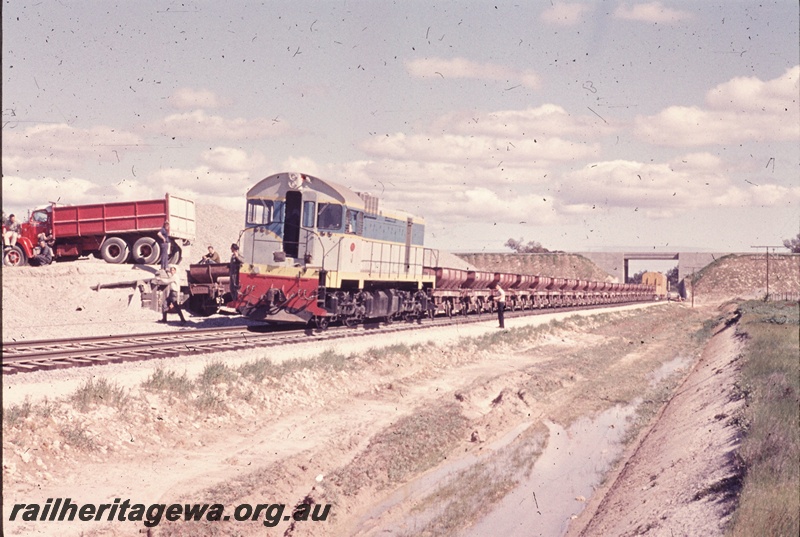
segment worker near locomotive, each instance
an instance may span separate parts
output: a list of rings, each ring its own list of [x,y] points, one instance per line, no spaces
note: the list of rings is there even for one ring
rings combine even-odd
[[[438,251],[424,247],[424,219],[405,212],[381,207],[378,198],[368,193],[353,191],[337,183],[300,173],[288,172],[268,176],[248,190],[244,229],[237,244],[232,245],[230,281],[233,301],[228,305],[248,318],[271,323],[309,323],[323,330],[333,321],[352,326],[368,319],[385,321],[418,319],[437,314],[449,315],[488,312],[501,304],[513,310],[652,300],[655,292],[654,286],[639,284],[619,284],[553,277],[454,269],[440,266]],[[207,279],[213,275],[197,270]],[[502,315],[498,312],[500,325],[504,326]]]

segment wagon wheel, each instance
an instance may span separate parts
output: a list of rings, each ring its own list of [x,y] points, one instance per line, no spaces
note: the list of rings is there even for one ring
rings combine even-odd
[[[342,323],[346,326],[351,328],[356,326],[358,324],[359,320],[357,316],[350,316],[346,317],[342,317]]]
[[[448,318],[452,318],[453,314],[453,305],[452,301],[448,300],[447,299],[444,303],[444,312],[445,314]]]

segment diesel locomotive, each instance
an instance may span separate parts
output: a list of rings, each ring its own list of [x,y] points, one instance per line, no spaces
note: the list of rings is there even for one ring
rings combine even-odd
[[[287,172],[269,176],[254,185],[247,193],[245,225],[239,239],[240,252],[245,260],[240,269],[238,295],[230,305],[247,317],[268,322],[308,323],[322,329],[335,321],[350,326],[368,319],[389,322],[428,316],[479,313],[493,310],[492,290],[499,285],[507,292],[507,308],[512,310],[652,300],[654,291],[653,286],[588,281],[555,277],[466,270],[440,266],[438,251],[424,247],[425,222],[422,218],[402,211],[382,207],[378,198],[366,192],[355,192],[344,186],[303,173]]]

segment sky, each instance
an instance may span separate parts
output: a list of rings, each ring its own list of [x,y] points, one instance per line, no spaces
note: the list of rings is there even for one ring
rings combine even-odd
[[[382,206],[406,210],[426,219],[426,246],[458,252],[503,251],[507,238],[535,241],[552,250],[576,251],[693,249],[747,252],[755,245],[776,245],[800,232],[800,8],[794,0],[578,1],[319,1],[130,1],[12,0],[2,8],[2,210],[19,214],[50,201],[72,205],[179,195],[244,213],[246,191],[264,177],[287,170],[306,173],[380,196]]]

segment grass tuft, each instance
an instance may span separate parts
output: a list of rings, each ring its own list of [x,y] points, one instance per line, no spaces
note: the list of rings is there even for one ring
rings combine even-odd
[[[69,424],[61,428],[60,433],[66,444],[80,451],[93,451],[97,449],[97,444],[88,431],[83,425],[77,424]]]
[[[88,410],[93,404],[102,404],[124,410],[129,402],[129,397],[126,390],[118,385],[103,378],[96,380],[90,378],[76,390],[72,397],[73,401],[79,410],[84,411]]]
[[[146,390],[152,392],[170,393],[182,397],[187,396],[192,390],[193,384],[185,372],[180,375],[175,371],[158,368],[151,375],[141,386]]]
[[[742,358],[740,390],[746,401],[742,416],[736,417],[743,430],[744,438],[737,455],[744,468],[744,478],[738,505],[728,535],[736,537],[755,535],[800,535],[800,511],[796,508],[800,503],[800,430],[800,362],[798,354],[800,347],[797,327],[799,310],[797,303],[768,303],[752,301],[741,304],[742,317],[736,331],[746,337],[746,344]],[[776,317],[786,322],[775,323]]]
[[[22,404],[10,406],[8,409],[3,408],[2,412],[3,424],[7,426],[15,426],[28,418],[33,413],[33,405],[27,397]]]
[[[218,361],[207,364],[197,381],[198,384],[202,386],[208,386],[223,383],[229,383],[238,379],[238,375],[228,365]]]

